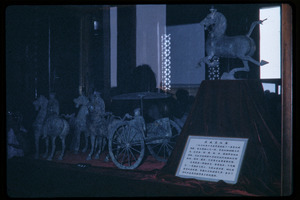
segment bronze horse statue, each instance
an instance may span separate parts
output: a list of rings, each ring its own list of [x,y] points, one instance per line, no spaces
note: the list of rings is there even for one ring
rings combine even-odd
[[[248,60],[258,66],[266,65],[268,62],[263,60],[262,59],[260,63],[251,57],[254,53],[256,49],[255,44],[253,40],[250,36],[252,32],[256,25],[261,24],[266,20],[261,20],[253,22],[248,33],[246,35],[230,36],[226,36],[225,33],[227,26],[227,21],[224,15],[216,10],[212,8],[210,13],[200,23],[200,25],[204,26],[204,29],[209,31],[208,37],[205,44],[206,52],[207,56],[201,59],[199,64],[202,62],[206,63],[210,67],[214,67],[218,65],[220,57],[231,58],[237,58],[242,60],[244,67],[232,69],[229,73],[224,73],[220,79],[235,79],[234,74],[238,71],[242,71],[249,72]]]
[[[105,117],[105,104],[103,100],[100,95],[100,93],[95,91],[91,96],[90,99],[89,103],[87,104],[88,110],[88,114],[86,119],[86,123],[89,134],[90,134],[91,148],[90,152],[86,160],[91,160],[92,156],[94,152],[97,148],[98,146],[98,150],[95,156],[95,159],[99,159],[100,154],[103,149],[105,145],[105,138],[107,138],[107,134],[108,132],[107,127],[107,123]]]
[[[50,138],[52,143],[52,147],[51,152],[47,159],[48,160],[52,160],[53,157],[55,152],[56,146],[55,141],[56,143],[56,139],[58,136],[61,140],[61,146],[62,144],[61,151],[61,152],[58,158],[60,160],[64,159],[63,158],[66,147],[65,143],[65,139],[66,137],[69,133],[70,128],[69,124],[66,119],[56,114],[52,114],[46,119],[44,124],[43,127],[43,137],[46,141],[46,151],[43,157],[47,157],[48,151],[49,142],[49,138]]]
[[[73,100],[74,103],[76,108],[80,108],[77,115],[76,114],[75,123],[75,131],[74,129],[75,137],[75,143],[74,152],[77,154],[79,150],[80,144],[80,136],[83,131],[85,138],[85,146],[82,151],[82,152],[86,152],[86,151],[88,147],[88,138],[90,135],[90,134],[87,128],[86,121],[87,116],[89,113],[88,108],[89,98],[84,95],[80,95],[80,96],[74,99]]]
[[[61,153],[58,159],[62,160],[65,150],[65,139],[69,132],[70,127],[68,123],[65,119],[60,116],[56,114],[52,114],[48,117],[47,114],[48,99],[42,95],[40,97],[33,102],[33,104],[35,107],[36,111],[39,111],[35,121],[33,124],[35,137],[35,145],[36,149],[35,158],[38,159],[39,157],[39,140],[42,135],[42,138],[46,140],[46,151],[42,157],[46,158],[48,154],[49,137],[51,138],[52,142],[52,149],[51,153],[47,159],[50,160],[53,158],[56,146],[55,143],[56,138],[58,137],[61,139],[62,147]]]
[[[43,131],[43,125],[46,117],[47,111],[48,100],[45,96],[41,95],[41,96],[34,101],[33,100],[33,104],[34,106],[36,111],[38,111],[38,113],[35,120],[33,124],[34,133],[35,141],[35,159],[38,159],[39,157],[39,141]]]

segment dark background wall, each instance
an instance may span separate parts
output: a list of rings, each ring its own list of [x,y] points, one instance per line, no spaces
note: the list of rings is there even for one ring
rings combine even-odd
[[[61,105],[61,113],[71,113],[73,105],[69,103],[78,90],[78,72],[79,50],[79,21],[74,14],[60,7],[52,6],[11,6],[6,9],[6,91],[7,109],[16,110],[20,111],[26,115],[29,113],[34,113],[32,102],[36,96],[43,95],[48,97],[49,91],[55,91],[58,99]],[[49,61],[51,68],[51,77],[50,75],[51,84],[49,88],[49,76],[48,69]],[[25,123],[31,121],[33,116],[29,114],[29,117],[24,117]],[[49,25],[50,27],[50,62],[49,59]]]
[[[125,92],[128,91],[127,86],[130,80],[130,73],[132,69],[136,67],[136,14],[136,6],[132,5],[122,6],[118,7],[118,23],[117,28],[118,32],[117,41],[117,49],[118,47],[117,54],[118,60],[117,66],[118,64],[117,84],[120,90]]]
[[[89,83],[97,90],[104,90],[106,78],[104,67],[105,63],[103,60],[108,59],[109,54],[105,54],[107,45],[107,38],[103,37],[107,29],[99,29],[96,33],[93,29],[93,20],[99,20],[102,28],[104,6],[99,5],[87,6],[8,6],[5,13],[6,71],[6,108],[12,110],[19,110],[25,115],[24,122],[29,129],[36,114],[32,105],[36,90],[38,95],[44,95],[48,97],[49,88],[48,81],[48,72],[49,24],[50,22],[51,46],[50,62],[51,66],[51,90],[54,90],[61,105],[61,113],[70,113],[75,112],[72,99],[78,96],[80,57],[83,53],[87,60],[84,66],[89,69],[85,77]],[[209,13],[212,6],[227,17],[227,35],[247,34],[252,22],[258,20],[258,10],[264,4],[244,4],[234,5],[226,4],[204,5],[206,4],[178,5],[167,5],[167,25],[198,23]],[[136,61],[135,48],[136,16],[135,5],[119,5],[118,10],[118,92],[127,90],[128,81],[130,78],[129,73],[135,67]],[[221,64],[223,69],[228,70],[231,66],[235,66],[236,62],[241,62],[231,59],[222,59]],[[259,68],[250,64],[250,72],[247,76],[252,79],[259,79]],[[259,38],[259,31],[257,27],[253,32],[252,37],[258,46]],[[81,30],[80,20],[84,17],[88,20],[83,23],[90,23],[83,27],[89,30]],[[258,59],[259,51],[258,49],[253,58]],[[84,42],[81,39],[83,33],[86,34]],[[89,49],[83,51],[82,47]]]

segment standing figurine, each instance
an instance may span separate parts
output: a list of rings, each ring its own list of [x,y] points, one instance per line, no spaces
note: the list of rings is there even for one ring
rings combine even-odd
[[[105,104],[99,92],[95,91],[91,97],[88,106],[89,113],[86,120],[87,120],[87,128],[89,132],[90,136],[91,144],[91,150],[87,158],[85,159],[90,160],[97,146],[99,148],[95,158],[98,159],[102,150],[104,148],[108,132],[107,127],[107,123],[105,117]]]
[[[47,111],[45,119],[45,125],[47,122],[47,124],[51,123],[48,121],[53,121],[53,118],[57,118],[55,117],[59,116],[59,103],[57,99],[55,98],[55,94],[56,93],[52,92],[49,94],[49,98],[47,106]],[[46,134],[47,134],[44,130],[43,134],[43,138],[46,138]]]
[[[101,98],[101,94],[98,92],[96,90],[90,98],[91,103],[90,105],[95,107],[93,109],[97,110],[97,112],[103,115],[105,114],[105,103],[103,99]]]
[[[59,115],[59,103],[57,99],[55,97],[55,93],[52,92],[51,94],[50,92],[49,99],[47,107],[47,116],[49,116],[53,114]]]
[[[80,146],[80,136],[82,132],[84,132],[85,140],[85,146],[82,151],[83,152],[85,152],[87,150],[88,146],[88,138],[90,135],[87,129],[86,122],[87,115],[89,114],[88,107],[89,100],[88,99],[85,95],[80,95],[80,96],[72,100],[74,101],[76,109],[77,108],[79,108],[79,110],[75,119],[75,126],[73,143],[74,148],[74,152],[77,154],[79,150]]]
[[[146,126],[145,121],[143,117],[144,116],[141,116],[140,108],[136,108],[135,110],[134,108],[134,116],[132,116],[127,113],[125,115],[123,119],[124,121],[127,117],[127,119],[131,119],[129,123],[130,123],[130,125],[137,128],[139,130],[137,131],[145,132],[146,130]]]
[[[52,145],[52,149],[50,154],[47,160],[52,160],[54,155],[56,146],[55,143],[56,138],[59,137],[61,140],[62,147],[61,149],[61,153],[58,159],[62,160],[64,154],[65,148],[65,139],[69,132],[70,127],[67,121],[58,115],[59,113],[59,105],[56,99],[54,94],[51,94],[49,101],[42,95],[32,103],[35,107],[36,111],[39,111],[33,125],[35,137],[35,148],[36,146],[35,158],[38,159],[39,157],[39,141],[41,134],[46,141],[46,150],[43,156],[45,159],[48,155],[49,137],[51,138]],[[52,102],[49,104],[50,99]]]
[[[42,134],[43,136],[43,125],[46,118],[47,112],[47,108],[48,100],[45,96],[41,95],[41,96],[34,101],[33,100],[33,104],[34,106],[36,111],[38,111],[38,113],[35,120],[33,124],[34,133],[35,141],[35,159],[38,159],[39,157],[39,140],[41,136]]]

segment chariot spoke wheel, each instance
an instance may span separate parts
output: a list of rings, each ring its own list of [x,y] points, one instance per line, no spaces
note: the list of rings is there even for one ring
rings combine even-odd
[[[110,136],[109,141],[109,153],[113,162],[118,168],[123,169],[135,169],[141,163],[144,156],[145,148],[143,133],[136,128],[128,125],[129,124],[125,122],[120,124]]]
[[[148,143],[147,141],[147,147],[149,151],[154,158],[159,161],[166,162],[170,156],[175,146],[177,137],[178,137],[181,131],[181,129],[174,121],[170,120],[169,119],[170,125],[170,130],[165,129],[167,128],[159,127],[158,130],[165,130],[161,133],[159,133],[159,138],[155,140],[151,140],[151,137]],[[155,135],[155,133],[151,133],[151,131],[155,131],[155,129],[149,131],[147,135]],[[160,125],[158,124],[158,126],[162,126]]]

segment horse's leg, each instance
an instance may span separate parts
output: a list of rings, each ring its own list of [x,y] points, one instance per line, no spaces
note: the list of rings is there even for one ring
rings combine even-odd
[[[49,144],[49,138],[47,137],[43,138],[45,139],[46,148],[45,146],[46,150],[45,148],[45,154],[44,152],[43,158],[46,158],[48,154]]]
[[[75,131],[75,142],[74,153],[77,154],[78,154],[79,149],[80,145],[80,136],[81,132],[79,128],[80,127],[76,127],[74,133]]]
[[[40,134],[36,133],[38,132],[36,130],[35,137],[35,146],[36,150],[35,155],[35,159],[38,159],[39,157],[39,144]]]
[[[51,138],[52,142],[52,148],[50,156],[46,159],[48,160],[52,160],[52,158],[53,158],[56,146],[55,143],[56,136],[52,136]]]
[[[89,135],[87,130],[86,129],[84,133],[85,137],[85,146],[82,151],[82,152],[86,152],[88,148],[88,143],[89,143],[88,139]]]
[[[102,136],[98,136],[97,139],[98,143],[97,141],[98,145],[98,152],[96,154],[95,159],[99,159],[102,149],[103,141],[103,137]]]
[[[109,152],[108,152],[104,160],[106,162],[108,162],[110,157]],[[105,138],[104,140],[105,142],[105,144],[104,147],[107,143],[107,138]],[[104,149],[103,148],[103,150],[104,150]]]
[[[261,60],[261,62],[256,61],[256,60],[249,56],[239,56],[240,59],[249,61],[258,66],[262,66],[266,64],[268,64],[268,62],[264,60]]]
[[[103,140],[102,145],[102,150],[103,152],[107,144],[106,137],[103,137],[103,138],[102,142]]]
[[[242,71],[249,72],[250,68],[249,69],[248,61],[246,60],[242,60],[242,61],[244,65],[244,67],[239,68],[235,68],[230,71],[230,73],[234,74],[234,73],[238,71]]]
[[[198,61],[198,66],[201,66],[202,63],[209,65],[210,63],[210,59],[214,56],[207,56],[202,58],[201,58],[199,62]]]
[[[207,57],[203,57],[203,59],[202,57],[198,63],[198,65],[200,68],[202,63],[207,64],[208,64],[208,58]]]
[[[95,144],[94,149],[96,150],[98,148],[99,144],[99,136],[96,136],[95,139]]]
[[[65,136],[60,136],[61,141],[62,145],[62,150],[60,155],[58,159],[61,160],[62,160],[64,155],[65,149]]]
[[[109,162],[110,156],[110,154],[108,152],[104,160],[104,162]]]
[[[211,55],[204,57],[201,59],[200,60],[198,64],[200,67],[202,62],[203,64],[203,62],[209,66],[210,67],[214,67],[218,65],[219,65],[219,63],[218,59],[214,59],[212,62],[211,59],[215,57],[213,56],[215,55]]]
[[[93,134],[90,135],[91,146],[91,150],[87,158],[85,159],[87,160],[91,160],[92,155],[94,150],[95,140],[95,135]]]
[[[224,80],[232,80],[237,79],[234,76],[235,73],[239,71],[242,71],[249,72],[249,68],[248,61],[246,60],[242,60],[242,61],[244,65],[244,67],[236,68],[232,69],[229,73],[225,72],[222,74],[221,79]]]

